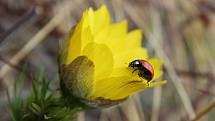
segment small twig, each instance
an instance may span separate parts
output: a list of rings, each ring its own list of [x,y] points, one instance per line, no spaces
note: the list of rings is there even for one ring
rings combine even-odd
[[[80,112],[78,115],[77,121],[85,121],[85,112]]]
[[[195,117],[190,121],[197,121],[205,115],[214,108],[215,108],[215,100],[212,101],[212,102],[203,109],[198,113],[197,113],[196,117]]]
[[[1,34],[0,35],[0,44],[10,35],[25,23],[27,23],[25,22],[30,20],[28,19],[30,19],[34,16],[36,15],[35,8],[30,9],[20,20],[19,20],[10,28]]]
[[[131,98],[130,99],[127,103],[127,104],[122,106],[122,110],[124,114],[125,113],[128,120],[129,121],[141,121],[144,119],[140,119],[139,113],[136,106],[137,106],[135,103],[135,101],[133,97]]]
[[[58,22],[60,17],[58,16],[60,15],[56,15],[47,25],[32,38],[18,53],[17,51],[17,54],[13,57],[11,58],[9,63],[12,63],[10,64],[15,65],[23,58],[29,53],[30,53],[32,49],[42,41],[56,26]],[[10,66],[7,64],[3,66],[0,71],[0,78],[3,78],[5,74],[11,70]]]
[[[208,2],[203,1],[199,1],[196,5],[198,7],[198,11],[195,11],[195,13],[193,13],[190,15],[178,26],[180,31],[182,31],[186,28],[189,27],[190,24],[194,21],[199,20],[197,19],[201,19],[203,20],[202,22],[206,25],[210,23],[210,22],[209,18],[207,14],[212,13],[214,14],[215,12],[215,8],[214,3],[207,1]]]
[[[161,101],[162,89],[162,88],[163,87],[159,86],[154,88],[153,97],[153,103],[152,112],[151,121],[158,121],[159,117],[159,113]]]
[[[198,91],[204,94],[215,97],[215,94],[209,91],[201,89],[197,89]]]
[[[143,108],[141,107],[143,107],[142,104],[140,97],[141,97],[141,94],[140,94],[136,96],[134,96],[134,103],[136,103],[136,106],[140,117],[141,121],[146,121],[146,115]]]
[[[71,2],[66,2],[62,8],[59,12],[59,13],[54,16],[49,22],[49,23],[42,28],[26,45],[18,52],[17,53],[15,56],[10,59],[10,63],[14,65],[18,64],[24,57],[32,51],[32,49],[36,47],[52,30],[58,26],[65,16],[66,13],[70,11],[71,11],[72,7],[70,6],[72,2],[70,1]],[[5,75],[6,74],[11,70],[10,66],[7,64],[6,64],[1,68],[0,73],[0,79],[2,79]]]
[[[19,71],[23,70],[18,66],[11,63],[0,55],[0,61],[1,61],[6,64],[10,66],[10,67],[15,69]]]
[[[176,69],[176,71],[179,75],[191,77],[198,77],[207,78],[211,81],[215,80],[215,78],[213,74],[208,72],[199,72],[195,71],[181,70]]]
[[[107,110],[102,110],[99,117],[99,121],[109,121],[107,113]]]

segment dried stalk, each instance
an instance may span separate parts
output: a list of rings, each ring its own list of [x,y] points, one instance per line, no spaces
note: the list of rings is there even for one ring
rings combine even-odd
[[[13,65],[16,65],[27,55],[42,41],[43,41],[46,36],[61,23],[65,16],[67,12],[72,11],[70,10],[74,7],[71,7],[72,3],[72,1],[68,2],[64,2],[66,3],[62,4],[62,8],[59,12],[59,13],[54,16],[37,34],[19,51],[18,50],[17,54],[10,59],[9,63]],[[5,64],[1,69],[0,72],[0,78],[2,79],[5,75],[6,74],[12,69],[9,64]]]
[[[190,121],[197,121],[205,115],[214,108],[215,108],[215,98],[212,102],[203,109],[198,113],[197,112],[196,117],[195,117]]]
[[[162,89],[162,88],[163,87],[159,86],[154,88],[153,103],[152,112],[151,121],[158,121],[159,117],[159,113],[161,101]]]

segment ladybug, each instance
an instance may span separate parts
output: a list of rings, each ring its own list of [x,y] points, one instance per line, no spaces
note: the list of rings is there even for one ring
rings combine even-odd
[[[153,78],[154,74],[154,70],[151,64],[145,60],[135,60],[131,62],[130,62],[128,66],[129,67],[135,68],[134,69],[134,71],[132,73],[138,70],[139,71],[138,75],[143,78],[147,80],[149,83]]]

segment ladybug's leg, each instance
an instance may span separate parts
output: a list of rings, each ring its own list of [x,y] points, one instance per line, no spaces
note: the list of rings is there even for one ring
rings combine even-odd
[[[144,80],[145,79],[144,76],[144,72],[143,74],[141,70],[138,74],[140,78],[141,76]]]
[[[143,78],[143,76],[141,72],[140,73],[139,71],[138,76]]]
[[[149,88],[149,81],[147,81],[147,85]]]
[[[135,69],[131,72],[133,73],[139,69]]]
[[[144,78],[142,79],[147,79],[143,76],[146,74],[140,72],[138,75],[140,75],[138,76]],[[151,81],[147,80],[147,87],[149,87],[149,82]]]

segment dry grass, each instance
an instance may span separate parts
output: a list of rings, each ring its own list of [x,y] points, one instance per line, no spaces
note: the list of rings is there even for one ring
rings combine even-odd
[[[126,18],[129,22],[129,29],[138,28],[142,28],[144,36],[143,45],[149,49],[150,55],[161,57],[164,61],[165,78],[168,80],[168,84],[162,87],[158,87],[153,89],[148,89],[134,96],[124,103],[118,106],[105,110],[92,110],[81,113],[76,121],[170,121],[184,121],[191,120],[195,121],[202,116],[201,121],[214,121],[215,117],[214,103],[209,103],[214,100],[215,92],[215,41],[215,2],[212,0],[128,0],[66,0],[62,1],[52,0],[31,0],[27,2],[26,0],[0,0],[0,61],[0,75],[1,79],[0,86],[0,121],[8,121],[8,113],[5,106],[6,103],[4,90],[9,87],[17,76],[17,72],[21,70],[24,63],[28,63],[28,71],[27,75],[34,72],[34,68],[40,65],[45,67],[47,75],[50,79],[56,80],[57,76],[57,54],[58,40],[64,38],[70,29],[80,17],[83,10],[89,6],[98,7],[103,4],[107,4],[113,16],[113,21],[119,21]],[[32,14],[30,10],[35,10],[36,12]]]

